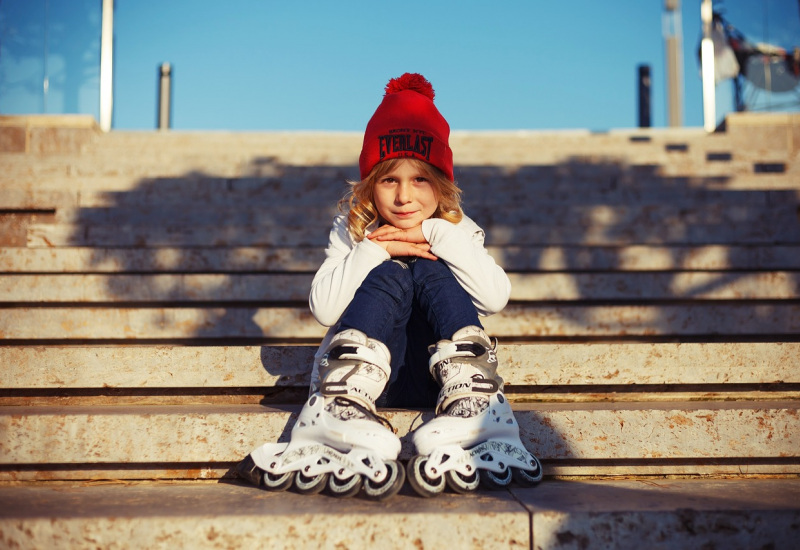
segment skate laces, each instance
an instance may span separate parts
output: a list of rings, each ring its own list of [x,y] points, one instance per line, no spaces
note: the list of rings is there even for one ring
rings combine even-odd
[[[356,419],[369,419],[377,422],[382,425],[393,433],[397,433],[395,429],[389,421],[358,402],[345,397],[337,396],[325,405],[325,410],[340,420],[345,421]]]

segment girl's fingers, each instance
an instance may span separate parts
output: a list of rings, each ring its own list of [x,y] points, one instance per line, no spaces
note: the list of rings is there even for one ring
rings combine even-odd
[[[410,229],[400,229],[390,226],[385,226],[380,227],[368,236],[371,239],[382,241],[398,241],[412,243],[427,243],[420,226]]]
[[[430,252],[430,245],[426,243],[409,243],[402,241],[389,241],[385,248],[391,257],[408,256],[422,257],[433,260],[438,260],[438,258]]]

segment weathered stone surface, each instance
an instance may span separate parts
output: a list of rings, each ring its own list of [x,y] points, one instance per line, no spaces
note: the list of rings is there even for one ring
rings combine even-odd
[[[80,273],[85,272],[134,273],[183,272],[181,273],[292,271],[315,272],[324,259],[324,251],[320,248],[275,247],[265,248],[222,248],[214,249],[202,248],[116,249],[86,247],[80,248],[0,248],[0,272],[15,273],[33,272],[40,273]],[[786,259],[794,254],[786,254]]]
[[[422,500],[405,493],[385,504],[279,495],[228,485],[0,485],[0,546],[279,547],[485,547],[564,548],[607,547],[794,547],[797,537],[800,460],[798,304],[800,165],[797,161],[798,117],[760,117],[732,118],[730,132],[707,135],[699,129],[590,132],[453,132],[452,142],[467,212],[487,230],[489,251],[513,278],[513,301],[502,314],[485,319],[487,331],[501,339],[500,364],[526,445],[544,460],[548,476],[784,476],[776,480],[666,480],[572,483],[546,481],[536,489]],[[307,313],[307,284],[321,260],[334,204],[357,174],[358,133],[239,133],[123,132],[95,135],[92,125],[26,119],[26,134],[2,132],[21,123],[0,116],[0,142],[30,152],[3,155],[0,185],[3,245],[0,249],[0,340],[47,346],[0,346],[0,480],[213,479],[231,475],[231,465],[264,441],[286,440],[300,405],[261,405],[305,388],[315,346],[236,347],[235,341],[319,341],[324,331]],[[412,456],[409,432],[433,415],[431,410],[382,410],[403,438],[403,459]],[[634,338],[693,344],[589,343],[585,341]],[[227,346],[133,346],[142,340]],[[17,212],[53,211],[48,218],[16,220]]]
[[[49,346],[0,347],[0,389],[69,388],[201,388],[307,386],[316,345],[303,346],[127,346],[123,347]],[[614,343],[500,345],[498,349],[499,371],[508,386],[660,385],[800,384],[800,343],[782,343],[696,343],[678,344]]]
[[[60,274],[56,275],[17,275],[4,277],[0,282],[0,302],[52,303],[56,302],[75,303],[101,303],[105,302],[130,303],[235,302],[257,303],[270,302],[301,302],[308,299],[313,274],[265,274],[261,275],[243,274],[149,275],[76,275]]]
[[[27,303],[140,303],[246,302],[250,303],[304,301],[308,298],[313,274],[291,274],[101,275],[96,274],[20,275],[7,276],[0,280],[0,302]],[[792,272],[742,272],[728,271],[723,273],[620,273],[510,274],[512,301],[655,300],[661,301],[689,299],[708,300],[800,299],[800,274]]]
[[[0,339],[11,340],[130,339],[192,339],[262,338],[283,339],[303,338],[321,341],[326,329],[316,322],[305,304],[295,307],[196,307],[108,308],[86,307],[40,307],[28,309],[6,309],[0,320]],[[534,339],[568,336],[600,337],[702,335],[796,335],[800,330],[800,305],[791,301],[781,302],[702,303],[649,305],[512,304],[499,314],[486,318],[484,324],[488,332],[499,338],[527,338]]]
[[[213,272],[316,271],[324,259],[324,251],[318,247],[299,248],[295,247],[163,248],[153,249],[65,247],[61,248],[0,248],[0,271],[10,273],[68,273],[97,272],[116,273],[165,272],[202,273]],[[500,265],[510,272],[523,271],[547,272],[552,271],[603,271],[618,272],[659,271],[782,270],[800,270],[800,246],[743,247],[731,246],[644,246],[594,247],[489,246],[488,251]]]
[[[405,492],[387,501],[378,503],[356,498],[341,500],[323,495],[305,496],[292,493],[270,493],[251,487],[230,484],[90,485],[0,487],[0,498],[4,503],[0,515],[0,544],[7,548],[145,548],[149,549],[258,548],[316,549],[327,548],[373,549],[378,548],[530,548],[530,521],[528,512],[507,492],[464,495],[444,495],[434,500],[421,499]]]
[[[22,116],[0,116],[0,153],[26,153],[36,155],[47,154],[77,153],[96,140],[99,129],[93,117],[81,115],[26,115]]]
[[[594,271],[707,271],[753,269],[775,270],[800,268],[800,247],[786,246],[754,247],[713,245],[703,246],[655,246],[639,245],[612,247],[596,247],[522,246],[510,245],[489,247],[489,252],[505,270],[518,271],[563,271],[567,272]]]
[[[793,211],[788,215],[785,210],[770,217],[768,212],[757,213],[760,219],[743,223],[728,222],[715,224],[695,223],[683,220],[671,223],[667,221],[647,222],[646,230],[642,229],[642,220],[624,220],[620,223],[603,220],[589,220],[582,224],[562,225],[530,223],[525,220],[503,219],[500,212],[493,215],[499,220],[475,218],[488,231],[486,241],[488,245],[624,246],[632,244],[659,245],[768,245],[774,242],[795,245],[800,242],[800,226]],[[234,224],[223,226],[210,225],[188,226],[165,224],[161,226],[68,224],[59,225],[39,224],[29,227],[28,246],[33,247],[173,247],[184,246],[189,247],[326,246],[330,224],[327,219],[324,223],[302,225],[301,221],[281,227],[269,224],[253,225]]]
[[[489,332],[498,336],[502,335],[528,337],[590,336],[599,337],[677,335],[723,335],[761,334],[765,335],[796,334],[800,328],[800,307],[789,301],[769,303],[758,303],[736,302],[732,303],[694,302],[683,304],[637,305],[602,305],[592,306],[580,304],[557,306],[530,304],[511,304],[499,314],[487,318],[484,324]]]
[[[533,549],[628,548],[678,549],[693,548],[725,548],[748,549],[759,548],[794,549],[800,539],[800,483],[797,479],[705,480],[675,480],[655,479],[651,481],[548,481],[533,489],[511,489],[531,513]]]
[[[0,209],[5,210],[51,210],[66,208],[74,208],[77,204],[77,197],[74,192],[61,190],[32,190],[10,189],[0,189]]]
[[[359,499],[334,500],[326,495],[303,496],[292,493],[270,493],[235,484],[77,484],[0,487],[0,497],[6,505],[0,511],[0,539],[6,547],[209,548],[231,547],[244,548],[381,548],[438,547],[567,549],[592,547],[617,548],[641,547],[667,549],[723,547],[738,549],[762,548],[793,549],[799,534],[798,480],[654,480],[634,481],[544,481],[537,488],[465,495],[445,494],[430,500],[414,497],[407,490],[379,504]]]
[[[697,470],[697,460],[738,459],[730,468],[731,474],[745,468],[757,474],[761,465],[780,463],[790,472],[800,473],[800,418],[798,401],[768,402],[695,402],[671,403],[547,403],[514,405],[524,444],[539,457],[548,461],[571,460],[644,460],[671,463],[675,472],[681,473],[681,461],[693,460]],[[187,463],[236,462],[263,442],[286,441],[300,406],[270,407],[250,405],[189,406],[67,407],[0,407],[0,432],[12,435],[0,441],[0,464]],[[408,458],[414,453],[408,433],[432,416],[432,411],[386,410],[382,412],[404,440],[402,458]],[[584,471],[591,474],[591,462]]]
[[[27,146],[26,132],[24,127],[14,126],[0,126],[0,153],[22,153],[26,152]]]

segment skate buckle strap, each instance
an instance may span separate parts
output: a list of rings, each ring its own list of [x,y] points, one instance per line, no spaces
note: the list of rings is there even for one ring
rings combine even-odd
[[[348,393],[348,378],[357,372],[358,366],[352,368],[341,380],[330,382],[322,382],[320,388],[321,393],[326,396],[347,395]]]
[[[360,402],[370,409],[374,409],[375,401],[388,377],[388,367],[386,358],[370,346],[349,342],[334,347],[325,354],[320,362],[321,382],[319,388],[320,393],[327,397],[340,396],[347,396]]]
[[[461,382],[457,382],[451,385],[442,388],[441,392],[443,397],[448,396],[454,393],[480,393],[493,394],[499,391],[499,386],[498,382],[492,379],[488,379],[478,374],[477,374],[467,380]]]
[[[359,401],[371,409],[375,407],[374,401],[370,395],[357,386],[350,383],[349,379],[359,371],[360,365],[356,365],[346,373],[344,377],[337,381],[325,382],[321,383],[320,392],[325,397],[348,396],[352,400]]]
[[[347,360],[355,360],[360,363],[364,362],[377,366],[385,371],[388,367],[386,358],[378,353],[369,346],[357,344],[343,344],[333,348],[321,358],[320,366],[327,367],[330,361]]]
[[[437,345],[435,352],[431,356],[429,360],[429,365],[433,366],[445,359],[451,359],[457,357],[479,357],[487,351],[487,348],[478,343],[472,342],[447,342],[449,343]]]
[[[472,392],[493,394],[499,391],[499,385],[497,381],[492,379],[488,379],[481,376],[476,376],[471,379],[473,383],[471,388]]]

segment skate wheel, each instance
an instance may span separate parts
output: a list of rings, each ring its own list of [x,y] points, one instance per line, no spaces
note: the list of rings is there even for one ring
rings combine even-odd
[[[361,488],[362,480],[360,474],[355,474],[343,480],[338,479],[335,475],[330,475],[328,481],[328,491],[334,496],[340,498],[348,498],[357,494]]]
[[[371,479],[365,478],[363,489],[367,499],[379,501],[386,499],[396,494],[401,489],[406,477],[404,468],[396,461],[390,460],[385,463],[387,467],[388,471],[386,478],[380,482],[373,482]]]
[[[532,471],[516,468],[512,468],[512,476],[515,483],[521,487],[526,488],[534,487],[536,485],[542,480],[543,474],[541,466],[537,458],[536,461],[536,470]]]
[[[489,490],[499,490],[508,487],[512,481],[512,477],[513,473],[511,468],[506,468],[503,472],[497,473],[490,470],[482,470],[480,473],[480,480],[484,487]]]
[[[322,491],[325,487],[328,481],[328,473],[323,473],[310,477],[305,475],[301,472],[297,472],[294,485],[297,492],[305,495],[316,494]]]
[[[473,472],[473,474],[469,476],[464,476],[456,471],[449,471],[445,473],[445,475],[447,486],[456,493],[463,494],[476,490],[480,483],[480,477],[477,471]]]
[[[292,484],[294,480],[295,474],[294,472],[289,472],[282,474],[273,474],[268,472],[264,472],[261,481],[266,490],[276,492],[287,490]]]
[[[238,476],[243,479],[258,487],[262,485],[262,476],[265,472],[256,465],[252,457],[249,455],[237,464],[236,471]]]
[[[444,476],[440,476],[433,478],[429,478],[424,471],[425,464],[427,463],[427,457],[421,455],[417,455],[409,461],[407,468],[407,475],[409,483],[412,487],[419,495],[427,498],[435,496],[439,494],[444,490],[446,483]]]

